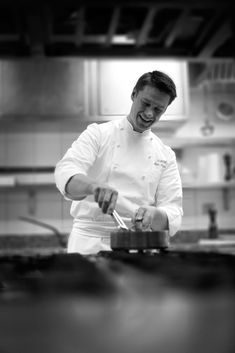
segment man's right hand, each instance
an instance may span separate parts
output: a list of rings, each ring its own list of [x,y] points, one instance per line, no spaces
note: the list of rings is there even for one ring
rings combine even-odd
[[[93,192],[96,203],[97,202],[103,213],[107,213],[110,214],[114,211],[116,204],[118,196],[118,192],[110,187],[108,186],[96,186]]]
[[[68,182],[66,186],[66,191],[69,197],[74,200],[80,200],[84,199],[88,195],[94,195],[95,202],[97,202],[103,213],[111,214],[114,210],[116,205],[118,194],[116,190],[105,184],[99,184],[93,179],[83,174],[75,174]]]

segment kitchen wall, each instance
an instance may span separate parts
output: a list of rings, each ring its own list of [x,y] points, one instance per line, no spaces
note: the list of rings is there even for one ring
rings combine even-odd
[[[190,88],[190,109],[188,118],[188,122],[178,129],[174,134],[174,139],[184,140],[181,158],[179,162],[184,189],[184,225],[190,227],[194,224],[196,228],[200,221],[202,227],[206,227],[208,223],[207,210],[212,204],[217,210],[217,216],[218,223],[221,228],[233,228],[235,224],[234,216],[235,202],[234,173],[231,181],[225,182],[227,168],[224,159],[225,155],[231,156],[231,170],[235,165],[235,146],[234,142],[235,130],[235,115],[231,121],[224,121],[218,118],[216,114],[215,108],[220,99],[220,92],[222,98],[231,101],[231,86],[234,97],[235,86],[230,84],[228,91],[224,84],[214,91],[213,85],[209,85],[206,90],[204,85]],[[205,124],[206,119],[213,128],[213,133],[206,136],[203,135],[201,129]]]
[[[67,60],[57,65],[51,83],[48,78],[41,81],[35,72],[35,67],[29,71],[25,65],[26,76],[30,74],[31,85],[28,86],[28,95],[33,86],[34,93],[34,100],[31,94],[30,109],[25,111],[27,96],[22,94],[20,84],[10,96],[6,94],[6,90],[11,90],[10,84],[1,86],[0,99],[3,103],[0,121],[0,167],[35,167],[54,167],[56,163],[63,155],[72,142],[87,125],[90,121],[83,103],[87,98],[82,90],[83,80],[83,60],[79,59],[79,70],[76,60],[72,60],[72,69]],[[235,126],[234,122],[223,123],[216,118],[212,109],[214,105],[214,94],[207,95],[205,100],[205,92],[203,87],[191,87],[189,92],[190,98],[189,110],[186,121],[181,125],[169,130],[159,129],[158,135],[175,149],[184,186],[184,211],[183,228],[207,228],[208,224],[207,208],[213,204],[218,212],[218,223],[220,228],[235,228],[234,212],[235,208],[235,189],[233,185],[229,188],[224,184],[225,168],[223,156],[228,153],[232,158],[233,167],[235,163]],[[72,221],[69,214],[70,202],[65,201],[53,185],[53,177],[51,173],[31,176],[22,171],[17,177],[26,180],[20,185],[11,186],[1,185],[0,190],[0,222],[5,226],[0,231],[17,232],[24,228],[22,221],[18,221],[20,216],[27,216],[42,220],[54,225],[63,231],[68,232]],[[214,127],[214,131],[212,135],[206,137],[201,134],[201,127],[208,116]],[[7,82],[5,67],[9,73],[10,68],[15,68],[16,62],[4,61],[0,71],[2,82]],[[15,87],[14,83],[19,74],[16,69],[11,76],[11,84]],[[40,75],[50,75],[49,65],[45,72],[41,69],[44,64],[40,63],[41,70]],[[58,85],[60,94],[50,100],[50,90],[58,92]],[[79,105],[77,108],[76,101],[77,91],[80,92]],[[40,87],[40,101],[35,100]],[[2,178],[13,174],[0,173]],[[69,96],[70,104],[62,102]],[[46,99],[48,110],[42,108]],[[17,98],[18,104],[14,99],[21,95],[21,99]],[[213,186],[209,181],[216,182]],[[59,74],[63,79],[59,80]],[[66,74],[71,78],[69,81]],[[76,86],[77,81],[81,82]]]

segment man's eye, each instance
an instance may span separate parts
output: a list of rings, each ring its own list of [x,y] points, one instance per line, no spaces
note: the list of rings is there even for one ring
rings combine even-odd
[[[155,113],[160,114],[162,113],[162,110],[158,108],[156,108],[154,109]]]

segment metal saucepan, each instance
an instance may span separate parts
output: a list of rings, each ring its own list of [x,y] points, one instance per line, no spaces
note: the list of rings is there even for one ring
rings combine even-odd
[[[122,219],[116,211],[114,211],[112,216],[118,226],[118,230],[110,233],[111,239],[111,248],[114,250],[136,250],[159,249],[164,249],[168,248],[169,244],[169,232],[164,230],[160,231],[139,231],[133,230],[128,228]]]

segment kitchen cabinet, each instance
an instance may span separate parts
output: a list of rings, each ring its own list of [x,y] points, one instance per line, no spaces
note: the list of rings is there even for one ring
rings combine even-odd
[[[43,99],[43,103],[41,107],[41,111],[43,115],[64,115],[77,116],[84,112],[84,75],[83,64],[80,60],[58,61],[54,60],[52,61],[48,60],[43,63],[44,73],[42,77],[41,88]]]
[[[83,62],[79,60],[37,59],[29,59],[25,60],[9,60],[1,62],[2,79],[1,84],[2,90],[2,114],[6,115],[30,117],[39,116],[48,116],[52,117],[59,116],[77,116],[83,112],[84,108],[84,77]]]
[[[40,90],[40,83],[35,77],[42,77],[42,67],[38,65],[35,61],[31,60],[16,61],[4,61],[1,63],[2,71],[2,81],[1,85],[3,94],[2,101],[2,110],[3,114],[10,115],[14,114],[18,115],[39,114],[42,100],[42,96]]]

